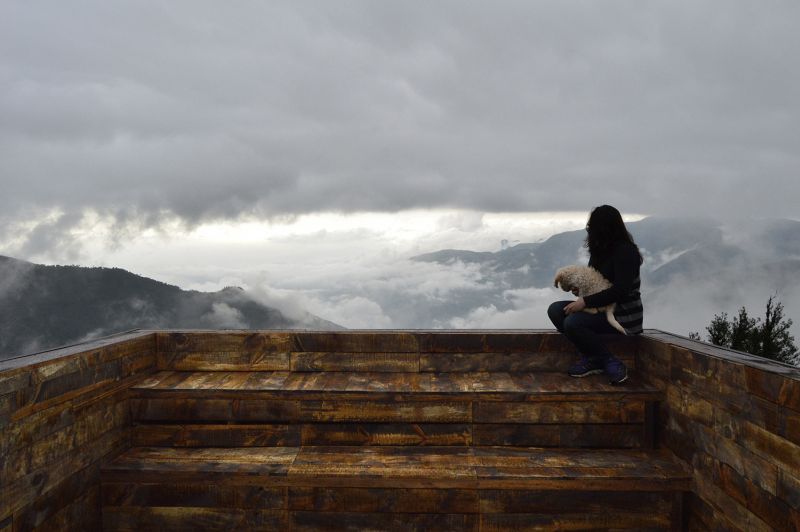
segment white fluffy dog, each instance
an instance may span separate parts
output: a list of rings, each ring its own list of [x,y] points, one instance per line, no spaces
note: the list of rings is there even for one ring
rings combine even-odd
[[[602,291],[612,286],[610,282],[597,270],[588,266],[571,265],[562,268],[557,271],[554,281],[554,286],[561,287],[564,291],[571,292],[579,297],[589,296]],[[616,329],[626,335],[625,330],[617,321],[614,316],[615,302],[603,307],[595,308],[585,308],[583,311],[588,313],[595,314],[599,312],[605,312],[609,324]]]

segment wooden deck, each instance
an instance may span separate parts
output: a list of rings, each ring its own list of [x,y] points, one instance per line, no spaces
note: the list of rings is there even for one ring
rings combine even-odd
[[[440,522],[443,517],[477,531],[523,514],[542,514],[565,525],[586,526],[593,518],[607,524],[614,514],[634,528],[668,528],[681,507],[680,495],[691,488],[690,474],[666,451],[551,450],[498,447],[455,448],[451,447],[358,447],[283,447],[174,449],[170,448],[133,448],[104,468],[103,485],[104,520],[107,529],[118,530],[154,527],[203,528],[209,525],[205,511],[211,509],[215,519],[259,529],[327,529],[337,522],[344,525],[355,515],[354,523],[367,523],[369,514],[393,514],[393,529]],[[268,508],[269,523],[257,524],[258,512]]]
[[[800,374],[798,370],[652,331],[638,338],[615,338],[609,347],[631,367],[631,380],[623,386],[610,386],[602,375],[573,380],[563,373],[576,356],[562,335],[540,331],[230,331],[144,331],[0,363],[0,532],[36,530],[354,530],[791,530],[800,528]]]

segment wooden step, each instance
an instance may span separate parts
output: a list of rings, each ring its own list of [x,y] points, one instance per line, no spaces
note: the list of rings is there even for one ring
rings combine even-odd
[[[103,522],[105,530],[182,529],[206,530],[234,526],[257,530],[529,530],[554,528],[675,529],[679,528],[682,496],[691,486],[690,474],[665,450],[563,450],[497,447],[477,448],[430,447],[257,447],[232,449],[132,448],[102,469]]]
[[[652,446],[655,404],[663,395],[655,389],[632,382],[621,387],[611,386],[602,377],[575,379],[559,373],[389,373],[331,372],[327,373],[259,372],[163,372],[153,375],[130,389],[136,446],[190,446],[411,445],[581,447],[634,448]]]

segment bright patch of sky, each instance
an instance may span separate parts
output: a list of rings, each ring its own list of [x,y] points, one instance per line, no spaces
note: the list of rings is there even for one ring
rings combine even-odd
[[[358,262],[374,266],[379,263],[404,260],[418,254],[445,249],[465,249],[475,251],[494,251],[523,242],[536,242],[562,231],[583,229],[588,214],[582,212],[488,213],[458,209],[404,210],[396,213],[316,213],[269,221],[255,220],[209,222],[189,229],[177,219],[128,235],[116,235],[113,222],[93,212],[69,230],[71,261],[56,250],[47,249],[27,258],[32,261],[47,264],[72,263],[88,266],[115,266],[188,289],[215,290],[231,284],[245,284],[244,279],[258,273],[285,279],[286,284],[296,285],[303,279],[330,274],[330,269],[357,271],[360,276],[367,273],[355,267]],[[50,213],[38,223],[49,223],[58,220],[58,213]],[[15,241],[9,240],[2,246],[13,256]],[[626,221],[641,219],[641,215],[626,215]],[[36,223],[26,222],[34,228]]]

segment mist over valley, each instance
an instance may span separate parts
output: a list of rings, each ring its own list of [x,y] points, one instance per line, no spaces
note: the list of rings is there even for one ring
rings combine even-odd
[[[497,251],[446,249],[403,257],[379,255],[346,263],[332,262],[327,269],[318,263],[296,263],[287,267],[294,275],[265,272],[223,272],[219,275],[236,286],[207,290],[186,290],[115,268],[89,268],[73,266],[44,266],[5,257],[0,258],[0,352],[4,358],[137,328],[265,329],[270,328],[551,328],[545,312],[550,302],[571,296],[551,286],[554,271],[565,264],[586,264],[585,230],[561,231],[535,242],[500,243]],[[663,329],[679,334],[702,332],[716,313],[734,313],[744,305],[753,316],[761,314],[768,296],[777,294],[789,318],[800,316],[800,222],[783,219],[732,221],[651,217],[627,223],[643,254],[642,287],[646,327]]]

